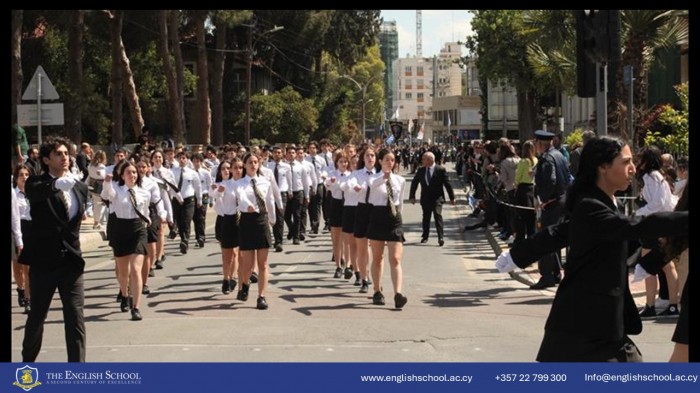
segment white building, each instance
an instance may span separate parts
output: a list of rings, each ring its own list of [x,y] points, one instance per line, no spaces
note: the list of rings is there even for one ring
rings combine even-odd
[[[446,43],[439,55],[431,58],[420,57],[400,58],[393,62],[393,84],[394,100],[392,104],[392,114],[388,114],[390,118],[398,109],[399,119],[407,123],[409,119],[417,121],[416,127],[413,128],[413,134],[416,134],[421,124],[425,123],[424,140],[432,140],[432,121],[433,117],[432,110],[432,103],[433,97],[459,96],[462,92],[462,80],[461,69],[455,61],[461,57],[461,46],[457,43]]]

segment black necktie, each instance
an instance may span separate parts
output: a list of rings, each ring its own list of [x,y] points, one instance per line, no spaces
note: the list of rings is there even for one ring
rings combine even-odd
[[[426,184],[430,185],[431,175],[430,168],[426,168]]]
[[[182,188],[183,181],[184,175],[184,168],[181,167],[180,170],[180,177],[178,183],[178,190],[181,190]]]
[[[370,195],[369,180],[369,176],[372,175],[372,171],[368,170],[366,172],[368,176],[367,182],[367,189],[365,201],[365,204],[368,204],[369,197]]]
[[[259,189],[257,188],[256,183],[256,179],[252,178],[251,181],[252,186],[258,206],[260,214],[266,214],[267,212],[264,199]]]
[[[279,184],[279,173],[278,169],[279,163],[275,163],[274,174],[275,181]]]
[[[390,208],[392,216],[396,217],[397,216],[397,212],[396,207],[393,202],[394,195],[392,186],[391,179],[387,179],[385,183],[386,184],[387,196],[387,203]]]

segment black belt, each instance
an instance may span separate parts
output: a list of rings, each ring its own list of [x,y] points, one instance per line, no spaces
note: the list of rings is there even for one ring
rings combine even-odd
[[[187,202],[191,200],[193,201],[195,200],[195,196],[190,196],[192,197],[183,198],[183,202]]]

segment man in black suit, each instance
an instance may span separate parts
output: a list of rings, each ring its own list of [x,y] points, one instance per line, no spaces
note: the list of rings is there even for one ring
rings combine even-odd
[[[61,297],[65,327],[65,337],[69,362],[85,362],[86,338],[83,312],[84,302],[84,286],[83,275],[85,263],[80,248],[79,231],[88,195],[87,185],[69,171],[70,160],[68,148],[70,142],[62,138],[48,139],[40,148],[39,154],[44,174],[30,177],[26,183],[26,197],[30,204],[33,220],[42,225],[35,225],[30,236],[24,240],[25,246],[20,257],[20,262],[31,266],[30,277],[32,292],[32,302],[25,328],[22,353],[23,362],[34,362],[40,352],[43,335],[43,326],[54,294],[57,288]]]
[[[422,238],[421,243],[426,243],[429,236],[430,218],[434,214],[439,246],[444,246],[443,228],[442,206],[445,201],[443,188],[447,190],[450,199],[450,203],[455,206],[455,198],[453,190],[448,178],[446,170],[442,167],[435,164],[435,156],[432,152],[428,151],[422,155],[422,167],[418,169],[411,183],[409,200],[415,205],[415,192],[419,183],[421,186],[421,193],[420,202],[423,214],[422,225]]]

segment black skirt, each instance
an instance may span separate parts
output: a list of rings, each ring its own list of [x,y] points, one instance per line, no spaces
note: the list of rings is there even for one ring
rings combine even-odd
[[[239,246],[241,251],[251,250],[266,249],[272,245],[272,241],[269,222],[267,214],[262,214],[255,212],[257,213],[241,213],[241,216],[239,224]]]
[[[345,233],[353,234],[354,230],[355,216],[356,216],[357,206],[352,206],[348,205],[343,207],[342,216],[342,231]]]
[[[343,221],[343,210],[344,200],[340,199],[331,198],[330,203],[330,224],[329,222],[330,227],[342,227]]]
[[[550,330],[545,330],[545,334],[538,353],[536,360],[540,362],[643,362],[642,354],[631,339],[627,335],[619,340],[605,340],[586,337],[579,334]]]
[[[217,215],[215,227],[215,237],[220,243],[221,248],[225,248],[227,249],[234,248],[239,246],[239,226],[235,215]]]
[[[151,221],[151,225],[147,229],[147,243],[155,243],[159,240],[159,236],[161,227],[161,219],[157,212],[156,207],[152,207],[148,209],[150,213],[149,217]]]
[[[147,241],[147,232],[145,224],[143,220],[139,218],[131,219],[122,219],[115,216],[115,218],[111,227],[110,242],[114,252],[115,257],[121,257],[133,254],[147,255],[147,251],[146,247]]]
[[[404,242],[405,240],[402,225],[402,219],[399,211],[395,217],[391,213],[390,207],[386,206],[373,206],[370,216],[367,237],[371,240],[376,240],[396,242]]]
[[[359,203],[356,211],[354,228],[353,232],[354,238],[363,238],[367,237],[367,233],[369,224],[370,217],[372,210],[373,205],[363,203]]]

